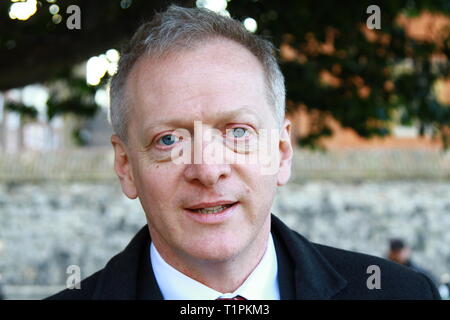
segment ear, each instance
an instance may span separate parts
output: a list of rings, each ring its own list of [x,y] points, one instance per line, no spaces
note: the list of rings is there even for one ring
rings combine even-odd
[[[279,150],[280,154],[280,158],[279,169],[277,179],[277,185],[282,186],[286,184],[290,178],[293,153],[293,150],[290,137],[291,133],[291,123],[289,119],[285,119],[283,125],[280,135]]]
[[[135,185],[132,170],[129,154],[128,156],[128,150],[126,144],[115,134],[111,136],[111,142],[113,146],[115,154],[114,165],[115,170],[117,175],[118,175],[123,193],[130,199],[135,199],[137,196],[137,189]]]

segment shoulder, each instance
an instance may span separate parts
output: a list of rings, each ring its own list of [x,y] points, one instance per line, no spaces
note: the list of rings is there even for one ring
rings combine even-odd
[[[103,270],[103,268],[80,282],[80,288],[68,289],[62,290],[62,291],[51,296],[46,298],[45,300],[92,300],[99,279]]]
[[[106,263],[105,267],[80,282],[80,288],[66,289],[45,299],[50,300],[99,300],[106,299],[113,300],[122,299],[127,299],[131,300],[136,299],[136,288],[140,283],[137,279],[142,266],[147,266],[148,245],[150,240],[147,225],[138,232],[123,250],[114,256]]]
[[[350,251],[313,243],[313,245],[328,261],[347,281],[347,286],[334,298],[353,299],[440,299],[439,293],[430,279],[424,275],[409,268],[382,258],[366,254]],[[370,285],[376,282],[377,286]]]
[[[440,296],[434,284],[424,275],[408,268],[382,258],[314,243],[309,241],[297,232],[291,229],[275,216],[272,216],[272,231],[279,245],[279,256],[290,258],[283,260],[282,268],[294,268],[297,296],[312,299],[383,299],[387,300],[398,299],[410,300],[415,299],[440,299]]]

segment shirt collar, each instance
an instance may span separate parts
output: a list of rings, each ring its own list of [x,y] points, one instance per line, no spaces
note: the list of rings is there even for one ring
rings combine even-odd
[[[232,293],[221,293],[183,274],[168,264],[161,256],[152,242],[150,246],[150,259],[154,274],[159,287],[165,300],[213,300],[219,297],[224,298],[230,298],[239,295],[249,300],[279,300],[280,296],[277,278],[278,268],[277,259],[272,235],[270,232],[267,248],[260,262],[240,287]]]

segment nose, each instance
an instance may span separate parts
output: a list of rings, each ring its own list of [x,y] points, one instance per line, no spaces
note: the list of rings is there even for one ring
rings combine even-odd
[[[226,164],[208,164],[202,163],[200,164],[190,164],[186,166],[185,173],[185,177],[187,181],[192,182],[197,181],[205,186],[209,187],[213,186],[219,182],[219,180],[225,178],[229,176],[231,172],[230,165]]]
[[[193,158],[191,163],[186,165],[184,173],[185,179],[190,182],[196,181],[208,187],[212,186],[219,182],[219,180],[229,176],[231,172],[231,165],[225,161],[223,152],[225,147],[220,139],[212,139],[212,141],[208,141],[208,139],[197,139],[192,147],[193,149]]]

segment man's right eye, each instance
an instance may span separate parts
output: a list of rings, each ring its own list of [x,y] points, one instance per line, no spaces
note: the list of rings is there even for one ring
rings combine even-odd
[[[168,134],[163,136],[157,140],[157,144],[159,144],[165,146],[170,146],[174,144],[180,140],[181,140],[180,138],[175,135],[172,134]]]

